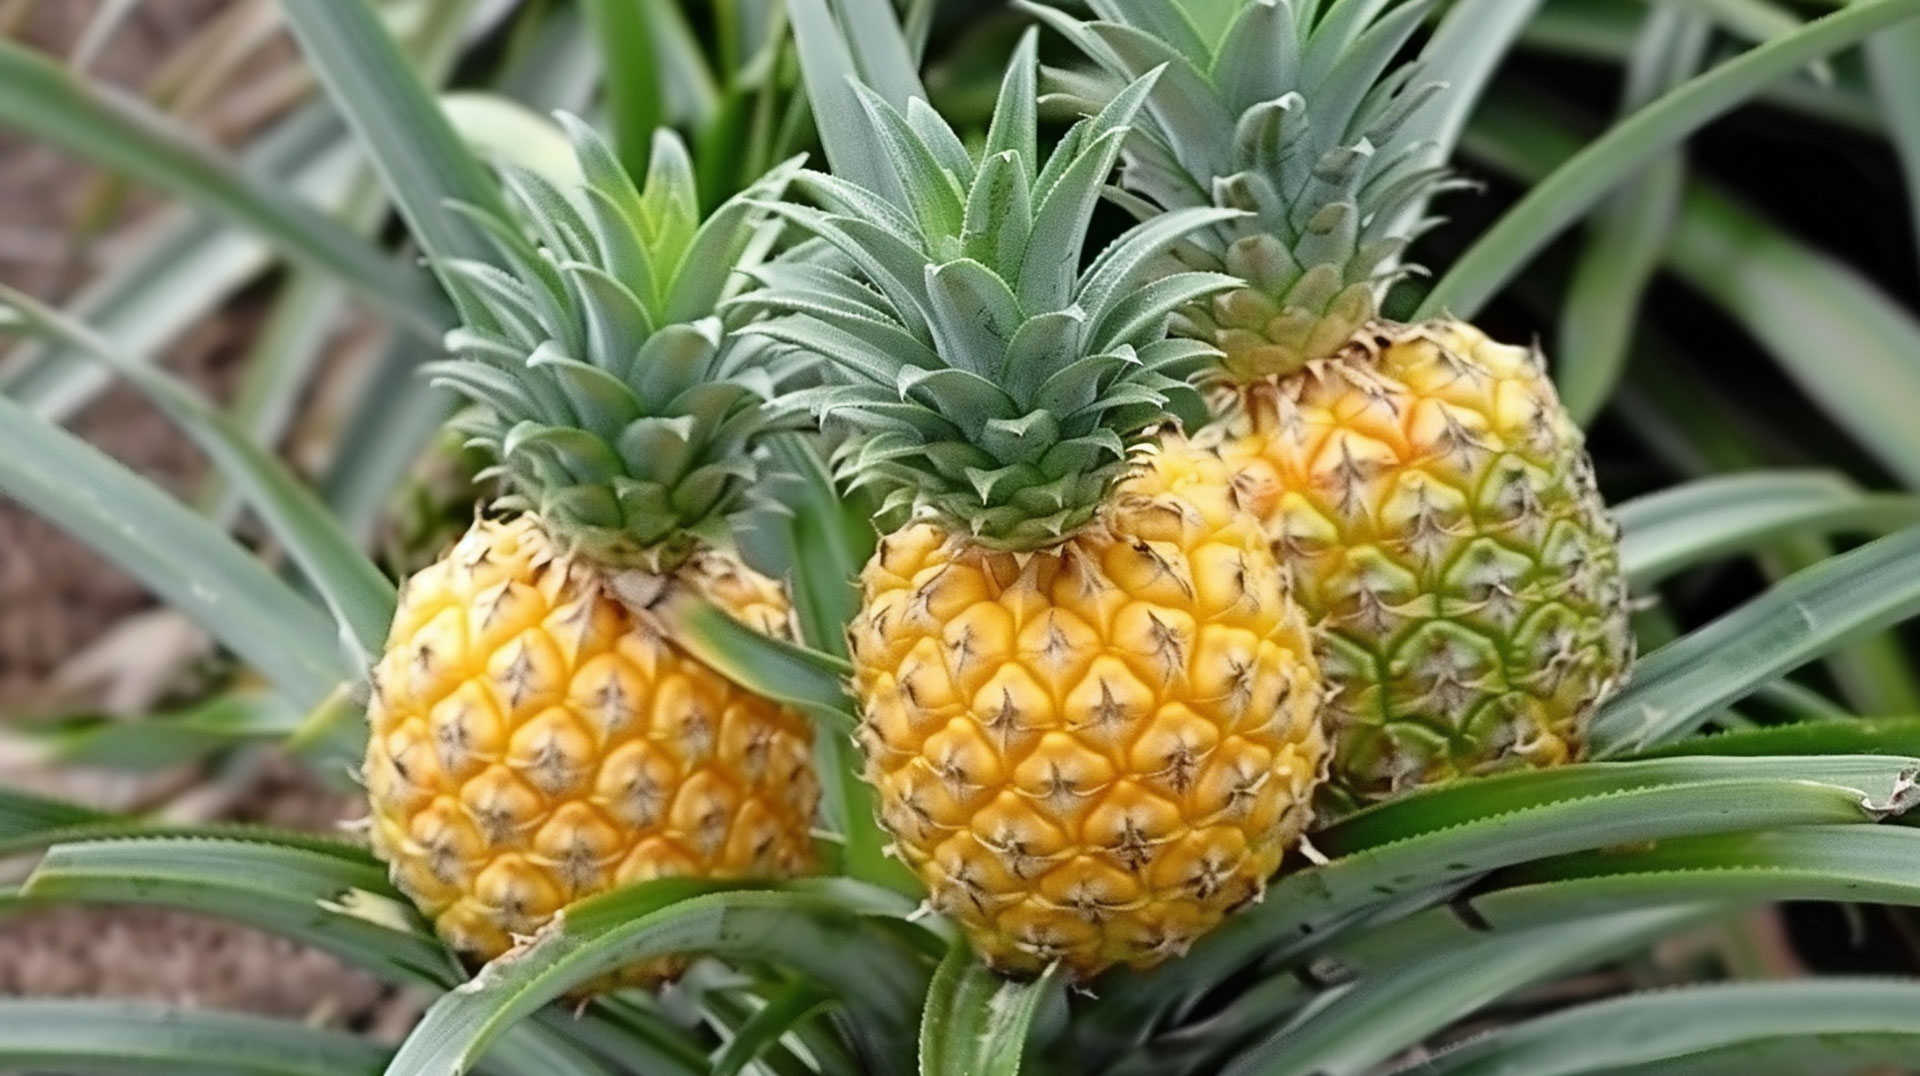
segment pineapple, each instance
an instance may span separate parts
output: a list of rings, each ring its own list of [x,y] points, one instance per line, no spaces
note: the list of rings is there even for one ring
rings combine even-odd
[[[862,87],[863,121],[887,152],[900,203],[826,175],[804,174],[796,184],[824,208],[786,210],[858,269],[851,274],[819,257],[769,268],[766,289],[744,300],[779,315],[749,329],[832,358],[848,381],[812,394],[819,413],[853,432],[839,458],[856,483],[885,488],[890,531],[861,575],[863,603],[849,630],[866,778],[877,789],[881,821],[928,890],[930,907],[958,921],[986,962],[1003,973],[1031,976],[1057,964],[1079,981],[1121,962],[1143,968],[1179,953],[1233,910],[1255,900],[1307,823],[1326,748],[1316,714],[1322,687],[1309,633],[1256,519],[1241,509],[1224,464],[1211,452],[1187,448],[1146,455],[1154,426],[1205,410],[1182,373],[1213,353],[1207,344],[1164,338],[1169,311],[1232,280],[1199,272],[1143,287],[1140,273],[1183,233],[1229,214],[1199,208],[1129,231],[1081,271],[1078,260],[1091,214],[1151,78],[1130,85],[1036,166],[1033,35],[1026,37],[1006,77],[984,151],[975,156],[920,99],[901,112]]]
[[[577,898],[659,876],[792,876],[812,866],[810,831],[818,795],[808,724],[796,713],[743,690],[679,648],[646,610],[668,588],[689,588],[768,634],[787,634],[790,614],[779,585],[751,570],[724,546],[727,519],[754,478],[750,449],[767,420],[768,343],[731,333],[714,313],[775,223],[749,201],[778,195],[797,166],[783,168],[701,224],[685,149],[669,132],[658,137],[644,194],[591,132],[574,123],[571,130],[587,186],[575,199],[526,172],[505,173],[521,221],[486,220],[516,275],[477,265],[451,265],[467,324],[448,340],[459,358],[435,365],[435,374],[479,403],[463,421],[513,493],[496,506],[517,515],[477,521],[448,554],[408,580],[374,684],[365,772],[374,849],[452,947],[475,961],[496,957]],[[672,961],[624,970],[619,981],[646,984],[676,973]]]
[[[1447,181],[1445,169],[1423,164],[1423,104],[1442,87],[1419,81],[1417,66],[1389,66],[1426,9],[1366,6],[1341,5],[1322,14],[1316,0],[1091,0],[1100,21],[1083,24],[1053,9],[1031,9],[1066,34],[1101,68],[1104,78],[1068,84],[1089,111],[1120,81],[1166,64],[1123,159],[1121,203],[1144,219],[1209,205],[1245,211],[1194,234],[1160,269],[1173,276],[1199,268],[1232,274],[1242,285],[1192,300],[1173,319],[1174,334],[1215,345],[1222,356],[1204,376],[1217,419],[1198,439],[1219,451],[1295,577],[1297,596],[1315,625],[1333,694],[1326,717],[1335,745],[1322,818],[1426,784],[1513,767],[1555,765],[1581,756],[1587,721],[1627,674],[1633,650],[1618,533],[1599,496],[1580,432],[1560,405],[1538,352],[1498,344],[1459,320],[1395,325],[1379,313],[1386,291],[1410,270],[1398,258],[1419,226],[1419,205]]]

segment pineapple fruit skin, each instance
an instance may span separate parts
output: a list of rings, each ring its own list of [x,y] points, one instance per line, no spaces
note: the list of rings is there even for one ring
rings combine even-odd
[[[885,538],[862,575],[864,603],[850,630],[867,778],[878,790],[882,823],[928,889],[932,908],[957,920],[988,963],[1005,974],[1033,975],[1058,962],[1078,981],[1120,962],[1144,968],[1179,953],[1233,910],[1262,897],[1266,880],[1310,821],[1312,793],[1325,765],[1326,741],[1315,713],[1323,687],[1306,623],[1255,519],[1237,507],[1224,465],[1210,453],[1169,452],[1123,483],[1096,523],[1058,546],[1024,554],[990,550],[930,522],[913,523]]]
[[[810,830],[819,792],[811,761],[812,731],[802,716],[743,690],[684,652],[610,594],[604,573],[583,560],[561,556],[530,516],[506,522],[479,520],[446,557],[411,577],[404,590],[386,653],[375,670],[365,777],[371,810],[370,840],[398,885],[433,921],[443,940],[469,960],[488,961],[538,929],[568,903],[609,889],[661,876],[785,877],[812,869]],[[783,632],[789,610],[778,585],[722,554],[706,552],[682,567],[675,577],[761,631]],[[591,988],[654,984],[678,974],[682,961],[647,961]]]
[[[1321,658],[1332,692],[1325,717],[1334,745],[1330,777],[1320,794],[1322,820],[1418,786],[1513,768],[1563,764],[1583,755],[1587,723],[1601,702],[1623,682],[1633,658],[1628,587],[1619,559],[1619,529],[1599,496],[1581,433],[1562,408],[1537,351],[1495,343],[1465,322],[1437,321],[1410,326],[1374,323],[1337,353],[1289,376],[1258,380],[1227,392],[1221,418],[1205,435],[1234,469],[1234,481],[1295,575],[1295,593],[1318,631]]]

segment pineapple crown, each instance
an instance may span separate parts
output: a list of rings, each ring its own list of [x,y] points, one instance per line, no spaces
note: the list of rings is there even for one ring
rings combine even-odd
[[[577,157],[581,183],[567,191],[536,172],[504,163],[500,169],[509,204],[505,216],[460,206],[487,233],[509,269],[474,261],[450,260],[446,275],[467,308],[485,313],[446,336],[454,359],[428,364],[429,376],[481,404],[459,420],[462,430],[497,462],[485,475],[504,478],[510,492],[501,506],[535,512],[558,543],[610,567],[667,571],[702,543],[720,541],[755,477],[754,445],[775,424],[765,406],[781,373],[767,362],[774,349],[736,333],[717,312],[746,278],[736,271],[758,264],[781,226],[759,203],[782,195],[801,161],[787,161],[701,221],[691,161],[679,136],[664,128],[655,135],[644,189],[638,188],[604,141],[575,117],[560,115]]]
[[[837,260],[808,249],[758,272],[766,287],[743,295],[738,304],[777,315],[745,330],[824,356],[844,374],[839,383],[809,391],[805,400],[824,420],[852,428],[837,460],[855,484],[884,489],[883,516],[908,508],[930,514],[988,547],[1026,551],[1051,545],[1090,521],[1133,455],[1171,415],[1199,422],[1206,411],[1186,379],[1217,357],[1208,344],[1164,337],[1171,310],[1238,282],[1214,272],[1181,272],[1147,284],[1151,263],[1192,230],[1240,215],[1235,211],[1203,206],[1169,213],[1130,229],[1082,269],[1081,254],[1089,223],[1134,117],[1154,84],[1153,73],[1135,80],[1069,131],[1041,165],[1036,134],[1035,35],[1027,34],[1005,76],[984,147],[976,157],[925,100],[909,99],[903,112],[856,82],[860,115],[833,119],[865,124],[885,153],[890,192],[875,192],[823,173],[803,172],[794,183],[821,207],[783,206],[778,210],[818,237]]]
[[[1061,95],[1088,112],[1120,83],[1153,68],[1162,71],[1126,151],[1115,201],[1143,219],[1163,210],[1212,205],[1246,211],[1195,235],[1178,253],[1187,264],[1226,271],[1250,287],[1189,308],[1177,330],[1222,344],[1230,378],[1249,379],[1288,372],[1336,350],[1377,312],[1392,284],[1415,269],[1398,261],[1407,244],[1428,225],[1418,208],[1449,182],[1447,169],[1427,164],[1428,131],[1417,116],[1442,83],[1420,81],[1418,63],[1393,64],[1433,0],[1401,4],[1339,0],[1323,8],[1322,0],[1089,0],[1099,20],[1086,22],[1024,0],[1021,5],[1065,35],[1100,68],[1096,75],[1060,73]],[[1224,326],[1257,326],[1259,340],[1242,340]]]

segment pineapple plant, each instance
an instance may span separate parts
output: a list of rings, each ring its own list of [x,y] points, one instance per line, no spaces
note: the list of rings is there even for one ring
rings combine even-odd
[[[0,1070],[118,1072],[702,1074],[1382,1074],[1897,1071],[1920,1046],[1920,984],[1909,974],[1850,980],[1832,951],[1778,945],[1776,900],[1822,915],[1842,906],[1891,961],[1919,895],[1912,825],[1920,730],[1913,712],[1904,638],[1882,628],[1920,613],[1920,513],[1912,496],[1866,492],[1838,475],[1768,469],[1770,442],[1731,417],[1747,386],[1714,385],[1687,408],[1665,379],[1698,376],[1690,358],[1629,369],[1610,461],[1694,479],[1621,506],[1623,567],[1670,600],[1637,620],[1652,653],[1592,723],[1584,760],[1416,789],[1318,828],[1309,854],[1175,958],[1066,989],[1101,960],[1150,965],[1132,932],[1159,914],[1198,933],[1216,880],[1225,901],[1259,888],[1169,842],[1154,864],[1199,883],[1115,906],[1097,886],[1099,856],[1136,853],[1126,827],[1062,867],[1022,828],[977,810],[942,843],[983,855],[921,858],[925,888],[884,862],[859,771],[872,772],[911,864],[922,810],[942,825],[1002,758],[995,730],[1017,738],[1040,713],[1108,719],[1064,686],[1088,636],[1065,621],[1096,569],[1112,595],[1088,668],[1184,696],[1104,758],[1120,778],[1097,805],[1072,796],[1104,725],[1054,723],[992,797],[1079,821],[1075,838],[1099,840],[1098,811],[1204,800],[1205,763],[1186,798],[1166,794],[1231,714],[1240,675],[1159,685],[1159,642],[1243,580],[1217,563],[1245,556],[1280,595],[1286,575],[1209,442],[1150,435],[1147,426],[1206,417],[1189,384],[1225,350],[1130,323],[1246,284],[1191,272],[1128,288],[1170,234],[1230,223],[1215,205],[1166,214],[1078,270],[1079,203],[1030,197],[1041,180],[1091,200],[1112,148],[1087,156],[1090,120],[1046,166],[997,164],[967,119],[994,90],[965,80],[1004,55],[1007,21],[959,22],[916,3],[936,96],[917,84],[916,41],[865,0],[714,4],[718,19],[675,27],[675,3],[646,4],[645,41],[619,40],[623,4],[591,34],[570,5],[382,4],[285,4],[311,63],[402,209],[409,231],[465,309],[469,363],[569,323],[489,314],[500,296],[566,297],[563,262],[527,260],[596,234],[522,177],[500,251],[447,207],[499,195],[381,27],[381,13],[428,12],[446,37],[483,43],[461,77],[486,77],[496,21],[511,17],[521,58],[583,94],[601,47],[622,161],[649,156],[625,118],[666,115],[723,166],[786,157],[812,114],[841,181],[808,177],[811,222],[841,233],[762,270],[771,298],[742,299],[721,324],[769,314],[768,334],[862,369],[809,399],[852,436],[842,462],[895,501],[863,618],[862,541],[851,540],[810,434],[768,439],[793,517],[762,511],[745,547],[784,577],[805,646],[764,630],[786,602],[704,540],[630,541],[647,519],[543,495],[600,479],[527,456],[497,475],[532,508],[485,514],[472,540],[419,587],[461,606],[501,572],[539,573],[522,614],[570,641],[553,614],[596,577],[623,600],[590,606],[629,655],[636,635],[808,717],[820,794],[817,875],[797,879],[660,877],[580,897],[476,976],[364,845],[342,834],[263,831],[184,814],[244,762],[282,749],[324,775],[365,751],[366,675],[395,621],[396,588],[360,545],[377,481],[340,500],[279,464],[265,435],[146,364],[113,303],[97,310],[98,332],[0,285],[0,332],[36,334],[39,356],[102,360],[193,434],[273,543],[265,555],[59,427],[38,395],[77,371],[54,361],[0,391],[0,492],[56,522],[194,619],[246,670],[247,700],[100,724],[32,764],[166,765],[208,751],[207,782],[151,816],[84,807],[0,784],[0,854],[28,871],[0,882],[0,918],[84,904],[159,906],[232,920],[334,955],[432,1007],[399,1047],[315,1003],[304,1021],[96,998],[0,998]],[[1541,206],[1574,220],[1602,187],[1637,187],[1638,158],[1835,48],[1920,11],[1920,0],[1876,0],[1754,46],[1695,86],[1647,82],[1624,123],[1583,150],[1579,122],[1503,82],[1475,107],[1462,152],[1541,186],[1448,272],[1426,304],[1468,315],[1547,237]],[[1773,347],[1783,318],[1824,327],[1866,309],[1840,352],[1815,331],[1823,404],[1860,442],[1843,450],[1807,407],[1806,456],[1847,462],[1865,445],[1901,475],[1900,436],[1838,385],[1904,385],[1920,327],[1873,284],[1697,181],[1673,216],[1672,266]],[[1636,70],[1699,36],[1669,32],[1705,8],[1462,2],[1448,6],[1422,56],[1422,78],[1474,91],[1524,23],[1524,49],[1577,48],[1589,61],[1632,40]],[[276,240],[310,256],[304,274],[361,288],[404,324],[447,326],[429,276],[209,152],[197,151],[194,197]],[[180,183],[179,156],[141,157],[176,132],[159,116],[134,127],[74,75],[0,40],[0,115],[157,184]],[[1058,397],[1029,425],[949,362],[1059,340],[1078,358],[1041,357]],[[678,43],[791,15],[801,49],[777,41],[749,64],[765,81],[698,77],[699,53]],[[1782,84],[1774,100],[1859,117],[1873,106],[1850,64],[1829,85]],[[636,106],[635,47],[687,61],[664,112]],[[1006,349],[992,342],[1004,304],[970,302],[966,253],[1022,303]],[[1316,35],[1369,23],[1378,5],[1334,2],[1295,16]],[[619,968],[688,964],[664,995],[612,989]],[[1053,914],[1054,937],[975,906],[974,889]],[[973,219],[1008,225],[968,247],[965,209],[990,171],[1008,180]],[[933,688],[984,676],[1005,690],[932,710]],[[193,274],[154,274],[147,299],[216,293]],[[1024,229],[1062,286],[1004,255]],[[783,372],[751,336],[722,333],[721,348]],[[355,415],[396,458],[424,441]],[[1142,604],[1160,620],[1137,649],[1122,628]],[[1827,537],[1909,528],[1837,553]],[[990,467],[1022,446],[1033,441],[1033,471]],[[781,101],[798,57],[811,102]],[[1779,576],[1725,613],[1727,590]],[[1059,937],[1106,947],[1076,964]],[[1529,302],[1552,281],[1542,272],[1509,297]],[[860,73],[895,112],[847,88]],[[1192,594],[1157,573],[1186,561]],[[1705,601],[1680,572],[1717,574]],[[1440,333],[1447,346],[1478,355],[1491,345]],[[857,732],[873,761],[840,764]],[[974,948],[1012,950],[1000,975]],[[964,204],[956,230],[936,175]],[[1589,406],[1613,385],[1588,369]],[[951,918],[919,904],[938,885]],[[850,620],[859,665],[839,660]],[[412,383],[415,348],[388,381]],[[1659,307],[1634,336],[1663,335]],[[492,287],[537,278],[561,290]],[[548,517],[582,525],[572,543]]]
[[[790,634],[790,613],[781,588],[728,550],[726,526],[755,479],[754,444],[772,425],[762,404],[773,390],[763,342],[739,338],[715,312],[771,230],[753,200],[777,197],[793,169],[780,168],[701,222],[691,166],[676,134],[661,131],[644,188],[636,186],[607,145],[581,123],[568,122],[584,183],[573,193],[509,166],[515,216],[484,218],[515,274],[472,262],[450,267],[473,319],[448,337],[455,356],[428,369],[479,405],[464,416],[465,431],[511,491],[493,506],[511,517],[478,519],[445,556],[407,579],[373,683],[365,768],[372,847],[455,950],[478,962],[500,955],[579,898],[655,877],[787,877],[808,871],[818,787],[811,766],[811,727],[797,712],[739,687],[681,648],[649,608],[676,588],[704,596],[760,632]],[[678,970],[672,960],[626,968],[623,981],[653,982]]]
[[[958,921],[992,968],[1030,977],[1056,964],[1083,980],[1121,962],[1145,968],[1179,953],[1233,910],[1253,902],[1307,823],[1325,748],[1315,713],[1322,687],[1306,628],[1277,563],[1213,453],[1179,447],[1148,453],[1151,432],[1194,412],[1199,400],[1177,374],[1212,351],[1206,344],[1163,338],[1167,315],[1182,302],[1233,283],[1217,273],[1191,273],[1144,291],[1142,274],[1159,250],[1227,212],[1204,207],[1134,229],[1081,270],[1077,261],[1098,193],[1153,79],[1136,80],[1038,160],[1034,105],[1035,39],[1030,34],[1015,51],[983,150],[974,154],[922,99],[901,110],[861,86],[862,122],[882,145],[899,200],[822,173],[802,173],[795,185],[822,208],[783,210],[856,268],[852,274],[817,256],[767,269],[767,286],[741,302],[777,315],[746,330],[826,356],[846,377],[809,397],[818,413],[850,433],[839,460],[852,485],[884,488],[890,527],[861,575],[862,604],[849,629],[865,771],[899,853],[926,885],[930,907]]]
[[[1174,318],[1174,334],[1214,345],[1220,357],[1203,375],[1216,420],[1197,437],[1228,460],[1235,483],[1294,573],[1296,595],[1315,627],[1332,695],[1325,713],[1335,750],[1324,797],[1329,817],[1421,786],[1513,768],[1560,765],[1583,756],[1589,720],[1625,679],[1634,654],[1618,530],[1600,497],[1580,431],[1562,407],[1538,349],[1499,344],[1468,323],[1448,318],[1401,325],[1381,313],[1387,291],[1415,270],[1400,257],[1424,223],[1418,207],[1449,180],[1424,152],[1436,136],[1428,103],[1444,87],[1392,58],[1418,24],[1419,7],[1321,12],[1317,3],[1280,0],[1092,0],[1099,21],[1080,22],[1050,8],[1031,8],[1073,40],[1107,77],[1096,94],[1080,89],[1087,109],[1115,84],[1165,65],[1124,156],[1117,200],[1142,218],[1205,205],[1242,211],[1194,233],[1162,266],[1163,275],[1201,269],[1234,275],[1241,285],[1188,301]]]

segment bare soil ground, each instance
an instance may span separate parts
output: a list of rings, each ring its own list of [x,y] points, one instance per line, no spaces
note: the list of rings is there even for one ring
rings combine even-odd
[[[286,1016],[391,1035],[403,1029],[418,1005],[334,959],[242,927],[183,914],[145,909],[68,909],[0,920],[0,995],[155,999]],[[48,677],[64,662],[124,619],[153,605],[143,589],[99,557],[17,506],[0,499],[0,722],[45,697]],[[0,132],[0,280],[51,301],[63,300],[112,260],[115,237],[151,213],[158,199],[136,191],[93,242],[75,241],[76,224],[97,207],[98,174],[56,151]],[[204,463],[180,435],[131,391],[115,388],[91,405],[70,425],[74,432],[179,496],[190,496],[205,471]],[[168,0],[138,5],[91,61],[87,76],[137,90],[186,39],[241,0]],[[357,812],[349,801],[321,789],[290,763],[271,761],[214,799],[215,816],[321,830]],[[244,297],[185,336],[163,359],[170,368],[218,398],[230,390],[237,363],[259,324],[259,303]],[[0,31],[63,58],[70,55],[99,5],[89,0],[0,0]],[[128,796],[125,777],[0,771],[0,784],[20,784],[96,801]],[[260,62],[283,65],[297,61],[282,40]]]

